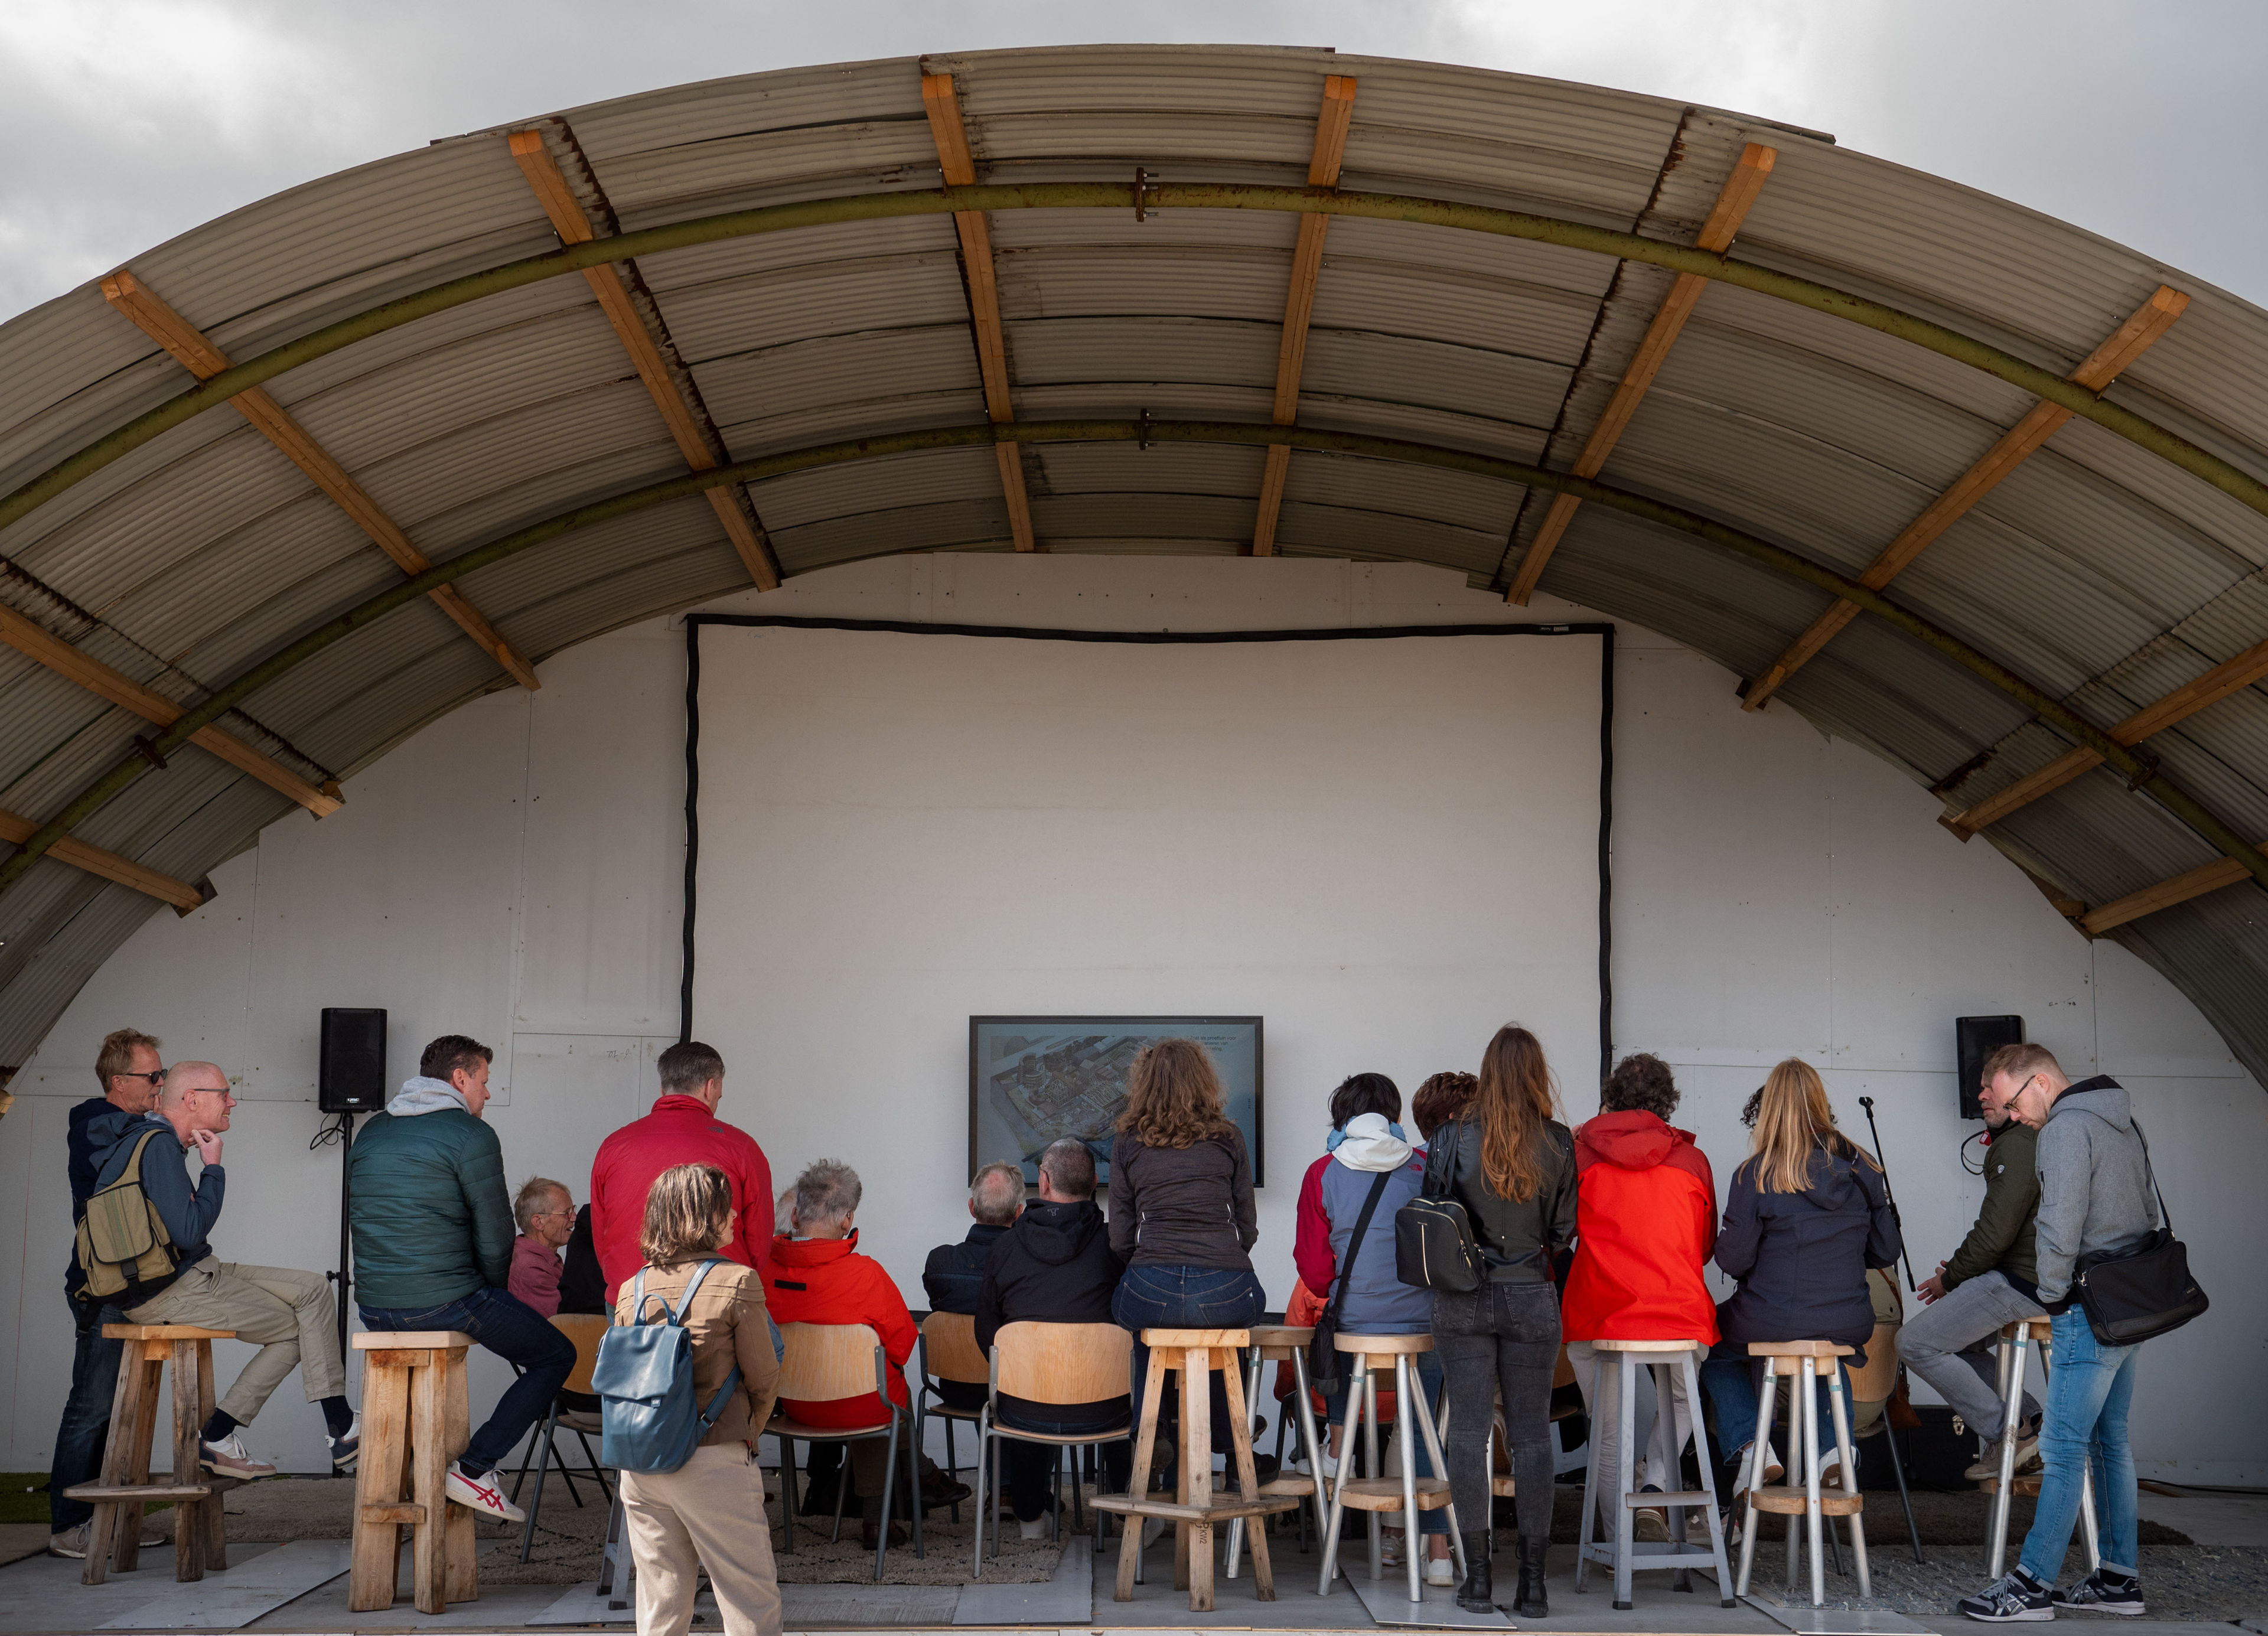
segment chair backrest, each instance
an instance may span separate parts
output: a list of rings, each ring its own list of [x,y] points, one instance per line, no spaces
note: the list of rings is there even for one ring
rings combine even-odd
[[[923,1321],[924,1367],[926,1374],[937,1380],[983,1385],[990,1382],[989,1363],[975,1339],[973,1315],[955,1313],[932,1312]]]
[[[1867,1347],[1867,1361],[1864,1367],[1852,1371],[1848,1381],[1852,1404],[1878,1402],[1888,1399],[1895,1391],[1898,1358],[1897,1339],[1900,1325],[1878,1323]]]
[[[606,1314],[560,1314],[552,1315],[550,1323],[576,1345],[577,1360],[561,1389],[587,1395],[593,1392],[592,1379],[600,1341],[612,1322]]]
[[[1115,1323],[1055,1323],[1020,1322],[1005,1325],[997,1333],[994,1349],[998,1367],[998,1390],[1035,1404],[1070,1404],[1100,1402],[1128,1394],[1131,1336]]]
[[[877,1391],[878,1333],[865,1324],[826,1325],[792,1322],[780,1327],[785,1347],[778,1378],[777,1396],[801,1402],[820,1402],[861,1396]]]

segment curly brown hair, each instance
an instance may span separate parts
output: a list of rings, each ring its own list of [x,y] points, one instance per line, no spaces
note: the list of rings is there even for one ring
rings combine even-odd
[[[1169,1037],[1152,1042],[1138,1053],[1129,1070],[1127,1102],[1116,1128],[1150,1147],[1186,1149],[1203,1140],[1233,1133],[1236,1128],[1224,1115],[1225,1094],[1211,1055],[1201,1043],[1184,1037]]]
[[[1462,1112],[1477,1092],[1479,1082],[1476,1074],[1459,1071],[1444,1071],[1432,1075],[1421,1084],[1411,1098],[1410,1110],[1421,1140],[1430,1139],[1432,1131]]]
[[[1646,1111],[1667,1122],[1678,1106],[1681,1097],[1669,1065],[1651,1053],[1636,1053],[1621,1059],[1601,1088],[1601,1112]]]

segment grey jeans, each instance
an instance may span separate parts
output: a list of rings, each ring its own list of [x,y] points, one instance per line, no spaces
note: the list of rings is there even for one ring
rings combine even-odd
[[[1909,1369],[1933,1388],[1955,1411],[1970,1431],[1988,1440],[1999,1437],[2006,1410],[1998,1391],[1997,1363],[1992,1343],[2003,1324],[2045,1316],[2043,1308],[2014,1289],[1999,1271],[1990,1271],[1962,1282],[1940,1300],[1908,1316],[1897,1338],[1900,1354]],[[2037,1402],[2026,1391],[2023,1411],[2028,1417],[2038,1414]]]
[[[1549,1282],[1515,1284],[1491,1281],[1472,1294],[1434,1295],[1432,1328],[1444,1373],[1450,1426],[1445,1454],[1460,1529],[1468,1532],[1490,1529],[1492,1506],[1490,1459],[1496,1396],[1501,1391],[1513,1472],[1517,1532],[1538,1541],[1549,1539],[1553,1507],[1553,1435],[1550,1416],[1551,1386],[1561,1341],[1557,1292]]]

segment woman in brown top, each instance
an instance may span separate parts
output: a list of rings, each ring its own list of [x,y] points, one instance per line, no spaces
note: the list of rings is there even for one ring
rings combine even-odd
[[[687,1464],[672,1473],[621,1473],[629,1543],[637,1573],[637,1628],[642,1636],[686,1636],[691,1623],[699,1570],[707,1569],[728,1636],[780,1636],[783,1618],[755,1445],[774,1402],[778,1367],[770,1337],[761,1275],[734,1262],[720,1260],[708,1272],[681,1318],[692,1335],[696,1402],[706,1408],[737,1365],[740,1383]],[[688,1163],[663,1171],[649,1190],[640,1242],[647,1309],[658,1319],[658,1295],[674,1308],[695,1271],[731,1242],[734,1220],[731,1185],[722,1169]],[[619,1290],[615,1322],[635,1323],[633,1277]]]

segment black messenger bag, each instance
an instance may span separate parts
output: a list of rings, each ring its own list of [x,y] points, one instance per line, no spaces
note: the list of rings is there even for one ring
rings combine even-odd
[[[2171,1232],[2169,1215],[2150,1166],[2146,1140],[2138,1122],[2134,1127],[2145,1153],[2146,1169],[2160,1209],[2161,1223],[2136,1249],[2114,1255],[2087,1257],[2080,1263],[2072,1289],[2099,1344],[2129,1346],[2178,1329],[2209,1309],[2209,1299],[2190,1271],[2185,1247]]]
[[[1449,1194],[1455,1173],[1455,1144],[1461,1140],[1464,1120],[1457,1119],[1449,1127],[1451,1145],[1440,1182],[1435,1183],[1436,1153],[1429,1153],[1422,1195],[1397,1211],[1395,1223],[1397,1275],[1403,1283],[1447,1294],[1469,1293],[1480,1288],[1487,1271],[1465,1207]]]

